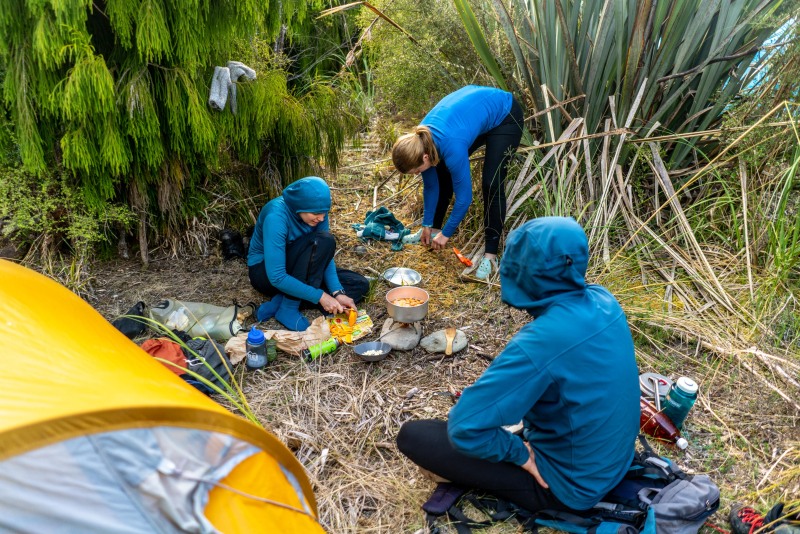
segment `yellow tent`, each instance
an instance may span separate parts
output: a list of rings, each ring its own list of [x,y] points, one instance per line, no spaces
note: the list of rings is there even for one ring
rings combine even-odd
[[[91,306],[59,284],[31,270],[0,259],[0,496],[0,532],[232,532],[321,533],[315,499],[304,469],[288,449],[270,433],[221,407],[157,362],[103,319]]]

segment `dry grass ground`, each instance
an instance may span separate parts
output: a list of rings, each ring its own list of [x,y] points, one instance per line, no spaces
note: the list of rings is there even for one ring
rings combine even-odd
[[[350,224],[362,222],[368,210],[384,204],[405,223],[415,223],[420,215],[419,189],[408,178],[392,177],[378,163],[351,167],[332,179],[335,210],[331,213],[332,228],[339,241],[338,265],[372,276],[391,266],[410,266],[423,274],[422,286],[431,293],[430,312],[424,323],[425,334],[453,325],[467,332],[469,348],[449,358],[432,358],[419,348],[409,352],[393,352],[384,362],[364,363],[348,346],[309,365],[285,354],[263,371],[245,374],[241,366],[237,372],[251,407],[265,426],[293,450],[312,480],[323,526],[331,533],[411,533],[423,528],[420,506],[434,486],[398,453],[393,441],[401,424],[408,419],[445,417],[452,404],[450,393],[462,390],[475,380],[529,316],[502,304],[496,287],[460,282],[461,265],[451,252],[433,253],[419,246],[407,246],[402,252],[391,252],[387,243],[366,244],[367,254],[355,254],[354,247],[360,244]],[[684,428],[691,445],[686,453],[662,451],[690,471],[708,472],[723,490],[722,508],[712,521],[727,530],[725,516],[733,499],[745,500],[765,510],[777,501],[800,497],[800,438],[797,408],[763,383],[745,355],[717,353],[690,336],[668,337],[660,327],[664,316],[641,313],[647,306],[647,293],[627,287],[641,284],[633,267],[630,272],[603,273],[602,280],[619,294],[635,331],[640,369],[677,376],[684,374],[695,377],[701,385],[700,398]],[[152,262],[150,269],[142,272],[135,262],[112,262],[94,266],[94,306],[111,319],[140,299],[151,305],[166,297],[207,302],[220,305],[259,300],[249,282],[243,261],[223,262],[218,255],[201,258],[163,258]],[[389,286],[378,280],[365,307],[379,329],[386,317],[384,296]],[[379,159],[380,155],[366,146],[352,163]],[[494,527],[490,532],[518,532],[515,524]],[[469,236],[457,234],[453,245],[463,244]],[[708,327],[698,319],[698,334]]]

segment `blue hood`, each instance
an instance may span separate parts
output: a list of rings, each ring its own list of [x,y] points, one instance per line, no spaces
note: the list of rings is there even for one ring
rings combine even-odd
[[[330,210],[331,204],[331,197],[329,187],[324,180],[318,177],[306,177],[289,184],[283,191],[282,195],[286,204],[292,213],[296,214],[301,212],[318,213],[326,213]]]
[[[513,307],[526,310],[534,316],[541,314],[547,306],[568,292],[581,291],[586,288],[585,275],[588,264],[588,241],[584,230],[573,218],[561,217],[543,217],[529,221],[509,234],[500,267],[502,301]]]

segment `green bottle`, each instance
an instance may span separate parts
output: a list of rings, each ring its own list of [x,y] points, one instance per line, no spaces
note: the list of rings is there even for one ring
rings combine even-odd
[[[271,363],[275,361],[277,357],[277,342],[275,338],[271,338],[266,341],[266,351],[268,363]]]
[[[332,337],[326,341],[311,346],[303,350],[301,354],[306,361],[309,362],[313,361],[321,355],[335,352],[341,344],[336,338]]]
[[[662,410],[678,429],[681,429],[684,421],[695,402],[697,398],[698,390],[698,386],[696,382],[690,378],[686,377],[680,377],[671,387],[666,396]]]

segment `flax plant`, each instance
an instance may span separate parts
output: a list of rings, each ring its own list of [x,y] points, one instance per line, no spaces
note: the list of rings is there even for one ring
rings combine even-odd
[[[506,36],[504,44],[514,59],[514,68],[503,71],[497,62],[506,50],[492,48],[465,0],[455,0],[465,27],[487,70],[501,87],[516,87],[523,93],[534,113],[555,106],[555,112],[544,115],[539,130],[545,142],[555,141],[572,118],[583,117],[589,134],[603,131],[605,118],[610,118],[615,125],[624,123],[632,108],[637,110],[631,126],[637,132],[680,133],[711,128],[717,124],[741,88],[747,86],[769,54],[759,54],[763,44],[788,17],[781,0],[740,0],[733,2],[714,0],[683,0],[672,2],[625,0],[611,2],[599,0],[559,0],[552,2],[529,0],[491,0],[491,5]],[[680,143],[667,144],[668,162],[673,167],[687,162],[696,139],[687,139]],[[635,104],[639,90],[643,89],[640,105]],[[622,153],[622,162],[630,155],[627,149]],[[615,102],[614,110],[608,103],[611,96]]]

